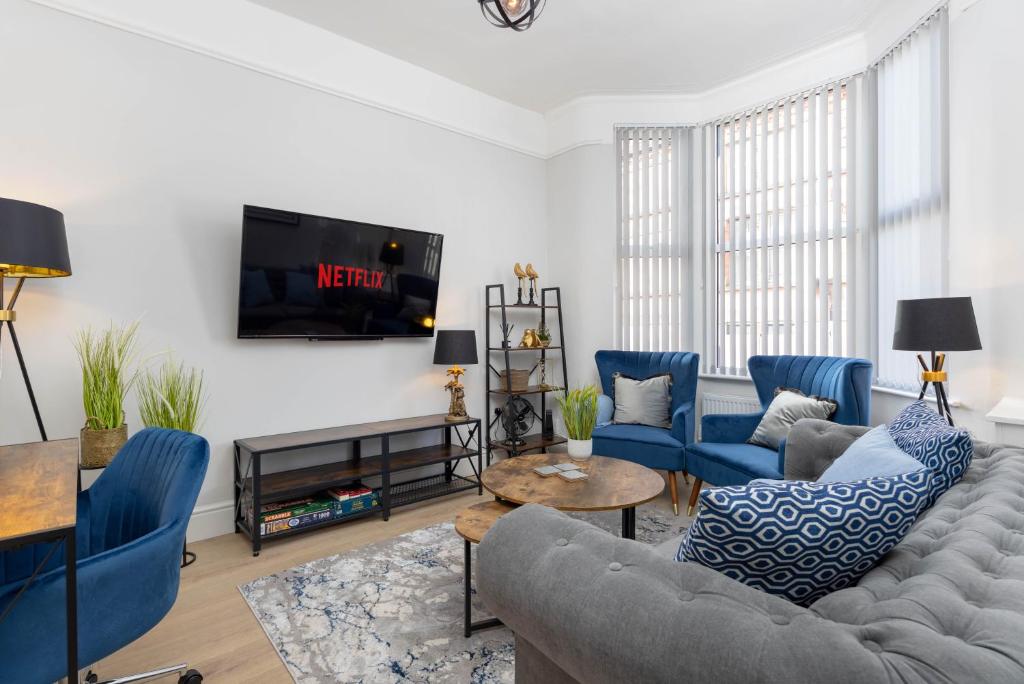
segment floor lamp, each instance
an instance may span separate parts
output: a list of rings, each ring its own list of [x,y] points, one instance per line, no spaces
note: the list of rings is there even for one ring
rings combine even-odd
[[[918,352],[917,359],[922,369],[919,399],[923,399],[930,384],[934,387],[938,413],[946,419],[950,425],[954,424],[944,384],[949,379],[945,368],[946,352],[981,350],[981,345],[971,297],[946,297],[922,299],[900,300],[897,303],[893,350]],[[921,352],[930,352],[930,366],[926,363]]]
[[[0,198],[0,308],[0,334],[5,323],[15,350],[41,439],[46,442],[47,437],[15,328],[16,315],[15,306],[26,279],[71,276],[71,269],[62,212],[44,206],[12,199]],[[7,304],[3,304],[5,279],[15,279],[14,289]]]

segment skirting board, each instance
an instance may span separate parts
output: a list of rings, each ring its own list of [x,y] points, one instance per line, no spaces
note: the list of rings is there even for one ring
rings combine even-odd
[[[192,542],[232,533],[234,528],[233,501],[229,500],[195,507],[191,516],[186,536],[187,541]]]

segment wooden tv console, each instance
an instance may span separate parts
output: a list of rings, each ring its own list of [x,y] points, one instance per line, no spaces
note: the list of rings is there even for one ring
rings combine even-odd
[[[481,419],[471,418],[456,422],[446,420],[444,414],[433,415],[240,439],[234,441],[235,531],[244,533],[251,538],[253,555],[258,557],[263,541],[293,535],[371,515],[381,514],[386,522],[393,508],[472,489],[483,492],[479,477],[482,470]],[[264,504],[306,496],[326,489],[372,477],[381,477],[380,506],[305,527],[261,535],[259,527],[243,516],[243,501],[252,498],[251,511],[259,512]],[[267,458],[276,460],[292,451],[347,443],[352,445],[352,458],[313,466],[263,473]],[[391,450],[391,437],[429,431],[441,432],[441,443],[434,445],[402,450]],[[444,464],[444,472],[398,483],[390,481],[393,473],[436,464]],[[361,457],[362,444],[368,440],[380,440],[380,456]],[[476,477],[466,477],[454,473],[455,465],[467,458]]]

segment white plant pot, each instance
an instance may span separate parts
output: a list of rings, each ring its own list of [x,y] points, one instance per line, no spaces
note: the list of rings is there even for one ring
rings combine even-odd
[[[568,441],[568,453],[569,457],[575,460],[587,460],[592,454],[592,439],[582,440],[570,439]]]

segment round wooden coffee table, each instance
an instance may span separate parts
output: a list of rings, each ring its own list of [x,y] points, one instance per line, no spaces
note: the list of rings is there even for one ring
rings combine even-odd
[[[509,458],[489,467],[483,471],[481,479],[483,486],[500,500],[516,504],[537,503],[564,511],[622,511],[622,534],[624,538],[635,539],[635,507],[656,498],[663,491],[665,484],[663,479],[655,470],[624,460],[594,455],[585,461],[572,462],[565,453],[543,453]],[[588,479],[576,482],[565,481],[557,475],[543,477],[532,471],[537,466],[576,462],[588,475]]]
[[[497,618],[490,618],[476,622],[472,622],[471,591],[472,572],[471,567],[472,557],[471,544],[478,544],[490,528],[502,515],[515,509],[518,506],[498,501],[489,501],[471,505],[457,514],[455,524],[456,531],[464,540],[464,636],[468,638],[474,631],[503,625]]]

